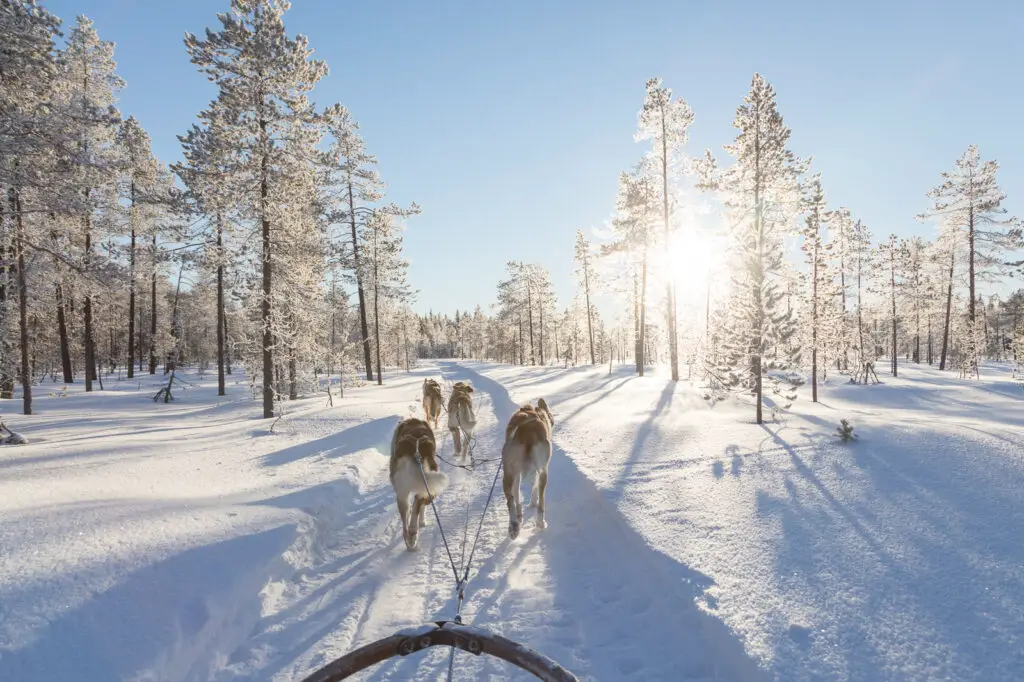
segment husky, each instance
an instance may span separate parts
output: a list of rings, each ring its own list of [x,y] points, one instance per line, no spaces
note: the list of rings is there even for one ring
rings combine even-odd
[[[447,407],[448,417],[448,425],[452,435],[456,457],[466,457],[469,453],[470,442],[476,422],[472,401],[470,394],[475,391],[469,382],[458,381],[453,386]],[[461,436],[466,435],[463,443]]]
[[[517,539],[523,520],[523,509],[520,487],[523,477],[533,476],[529,506],[537,508],[536,524],[538,529],[546,529],[545,512],[545,502],[548,477],[548,467],[552,453],[551,433],[554,423],[554,419],[544,399],[539,399],[535,407],[529,404],[523,405],[510,419],[506,428],[506,437],[502,452],[502,460],[504,469],[503,486],[509,513],[509,539]]]
[[[396,496],[399,515],[402,521],[403,537],[409,551],[414,550],[417,545],[419,528],[425,526],[425,507],[447,486],[448,478],[444,473],[440,472],[435,454],[435,437],[430,425],[425,421],[415,418],[408,418],[398,424],[393,435],[390,454],[390,477]],[[422,458],[422,473],[416,459],[417,453]],[[409,497],[414,496],[411,510]]]
[[[435,429],[437,428],[439,418],[443,405],[443,398],[440,384],[435,379],[424,379],[422,390],[422,403],[426,417],[426,422],[432,422]]]

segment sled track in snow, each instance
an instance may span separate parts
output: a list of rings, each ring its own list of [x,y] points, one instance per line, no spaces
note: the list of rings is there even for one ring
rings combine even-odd
[[[501,490],[496,491],[480,537],[463,608],[464,620],[529,646],[559,662],[583,679],[708,680],[756,680],[765,679],[724,624],[696,607],[693,600],[712,581],[652,549],[558,446],[557,423],[548,495],[548,529],[538,532],[529,509],[518,541],[507,540],[507,514]],[[430,512],[416,552],[405,551],[384,456],[380,470],[361,492],[326,486],[309,512],[315,517],[297,541],[300,567],[292,577],[263,588],[264,615],[249,640],[232,654],[214,678],[220,682],[239,679],[296,680],[357,647],[419,623],[454,616],[456,603],[453,577],[441,537]],[[460,559],[468,509],[471,534],[480,517],[497,462],[492,462],[472,473],[442,465],[450,477],[449,487],[437,502],[455,561]],[[499,455],[504,424],[518,406],[500,384],[454,363],[443,363],[441,372],[447,380],[469,379],[476,388],[477,420],[474,455],[482,460]],[[448,650],[438,648],[387,662],[357,677],[368,680],[437,680],[447,671]],[[515,680],[535,679],[499,660],[460,653],[456,655],[455,680],[476,680],[492,675]],[[446,457],[452,451],[445,423],[437,433]],[[348,502],[330,498],[343,494],[357,496]]]

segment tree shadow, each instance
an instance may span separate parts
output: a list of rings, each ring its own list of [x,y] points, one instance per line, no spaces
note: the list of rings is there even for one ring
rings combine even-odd
[[[798,447],[768,428],[774,443],[789,455],[791,467],[778,469],[783,479],[782,494],[759,490],[756,497],[759,514],[782,524],[774,574],[798,593],[802,611],[816,612],[814,629],[797,622],[796,635],[778,638],[774,666],[797,678],[813,669],[829,678],[884,679],[918,675],[925,655],[931,674],[940,679],[1013,679],[1024,660],[1012,634],[1024,629],[1024,612],[1012,605],[1024,602],[1024,551],[1018,538],[1024,530],[1024,511],[1017,499],[1024,482],[1022,469],[964,437],[918,429],[911,433],[892,427],[875,427],[875,438],[828,451],[812,437]],[[836,462],[846,474],[826,482],[818,473]],[[802,452],[819,452],[821,463],[813,466]],[[825,668],[809,667],[814,660],[827,662]],[[934,441],[938,447],[924,447],[922,441]]]
[[[320,454],[332,458],[344,457],[366,449],[374,448],[384,454],[389,454],[390,442],[395,427],[400,419],[396,416],[373,419],[358,423],[339,432],[317,439],[282,449],[263,456],[262,460],[263,466],[279,466],[294,462],[300,459]]]
[[[0,659],[0,680],[79,680],[91,682],[134,678],[154,666],[160,679],[202,678],[220,649],[232,645],[217,638],[228,632],[242,639],[260,617],[259,593],[265,583],[271,566],[295,539],[296,526],[291,524],[187,550],[134,572],[104,592],[42,625],[34,640],[22,648],[5,652]]]

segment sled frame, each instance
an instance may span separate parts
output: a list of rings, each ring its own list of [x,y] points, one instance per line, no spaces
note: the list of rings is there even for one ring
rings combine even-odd
[[[414,628],[402,630],[390,636],[365,645],[337,659],[305,678],[304,682],[337,682],[376,664],[397,656],[405,656],[435,646],[450,646],[475,655],[485,654],[496,657],[532,674],[544,682],[580,682],[576,676],[546,656],[502,636],[488,631],[452,621],[437,621]]]

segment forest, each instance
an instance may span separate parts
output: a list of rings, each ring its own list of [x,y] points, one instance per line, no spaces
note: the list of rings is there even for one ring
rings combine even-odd
[[[755,73],[733,119],[736,137],[717,152],[686,149],[695,111],[657,78],[638,88],[637,163],[622,172],[606,224],[596,228],[568,225],[558,239],[574,240],[576,294],[557,301],[549,272],[537,263],[510,260],[492,300],[453,314],[413,312],[414,301],[429,294],[409,287],[403,232],[415,228],[420,206],[391,203],[376,159],[361,136],[356,114],[339,102],[317,107],[311,98],[328,68],[304,37],[287,32],[284,1],[235,0],[204,35],[187,35],[183,46],[198,73],[216,86],[216,96],[178,136],[183,159],[167,165],[153,155],[150,136],[139,121],[121,111],[115,49],[84,15],[66,25],[33,0],[3,0],[0,4],[0,190],[0,399],[20,397],[24,414],[32,414],[32,394],[82,382],[87,393],[144,374],[168,376],[157,399],[172,400],[177,366],[216,372],[222,396],[228,376],[242,372],[267,418],[279,413],[281,402],[362,382],[382,384],[387,367],[408,369],[419,358],[469,358],[524,365],[632,364],[639,375],[660,364],[672,377],[701,381],[713,396],[732,391],[752,394],[758,424],[767,398],[786,406],[795,385],[818,382],[838,373],[852,381],[873,381],[882,369],[896,376],[901,363],[928,363],[968,379],[979,376],[982,359],[1024,363],[1024,302],[1021,222],[1006,211],[996,163],[971,144],[921,192],[920,237],[874,234],[852,208],[827,203],[827,170],[794,155],[774,88]]]

